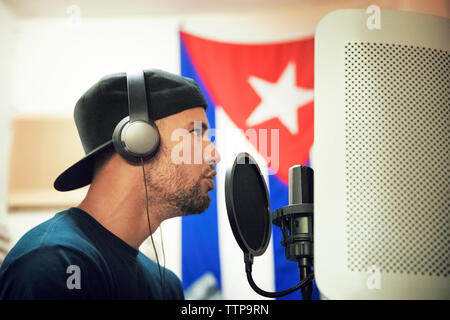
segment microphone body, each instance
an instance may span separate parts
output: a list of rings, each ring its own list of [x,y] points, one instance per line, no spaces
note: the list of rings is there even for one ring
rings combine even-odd
[[[292,215],[292,228],[289,229],[292,237],[292,242],[288,243],[286,249],[286,259],[293,261],[299,261],[299,265],[306,266],[312,266],[313,252],[313,222],[312,215]],[[289,169],[289,205],[304,204],[313,204],[313,171],[311,168],[304,166],[294,166]]]

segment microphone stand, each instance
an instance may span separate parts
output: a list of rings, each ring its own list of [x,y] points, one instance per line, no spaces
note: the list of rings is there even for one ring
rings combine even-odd
[[[313,288],[311,282],[301,288],[302,296],[303,300],[311,300],[312,298],[312,294]],[[301,266],[299,262],[300,280],[308,278],[312,273],[313,275],[312,268],[310,267]]]

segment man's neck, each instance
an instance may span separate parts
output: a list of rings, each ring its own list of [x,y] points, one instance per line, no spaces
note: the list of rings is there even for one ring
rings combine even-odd
[[[77,207],[88,213],[104,227],[129,245],[138,249],[144,240],[150,235],[147,217],[145,201],[136,201],[136,193],[125,194],[105,194],[103,191],[101,195],[91,188],[85,198]],[[158,228],[161,222],[158,218],[157,209],[155,206],[149,206],[149,212],[150,224],[152,233]]]

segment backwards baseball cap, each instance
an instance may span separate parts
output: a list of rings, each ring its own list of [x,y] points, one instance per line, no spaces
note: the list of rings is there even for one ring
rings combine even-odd
[[[95,161],[101,153],[113,146],[112,137],[116,125],[129,114],[126,72],[109,75],[103,77],[82,95],[76,104],[74,111],[74,119],[86,156],[71,166],[58,176],[54,183],[55,189],[59,191],[67,191],[76,189],[90,184],[93,178]],[[190,108],[202,107],[206,110],[207,104],[199,88],[194,80],[160,70],[144,70],[149,118],[154,121],[180,112]]]

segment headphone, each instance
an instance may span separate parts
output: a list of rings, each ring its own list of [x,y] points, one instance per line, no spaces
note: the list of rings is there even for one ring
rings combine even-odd
[[[153,120],[149,118],[148,112],[149,108],[147,100],[145,79],[143,69],[136,71],[127,71],[127,90],[129,110],[129,115],[121,120],[115,127],[112,138],[114,147],[117,153],[128,162],[135,165],[142,165],[142,169],[145,187],[146,205],[148,226],[153,247],[156,257],[161,280],[161,287],[164,296],[165,268],[161,274],[161,267],[151,231],[149,212],[148,196],[144,162],[152,157],[157,151],[160,145],[160,135],[157,127]],[[161,241],[163,247],[161,225],[160,225]],[[164,247],[163,249],[164,265],[165,265]]]
[[[145,79],[143,69],[136,71],[131,71],[127,72],[127,91],[128,97],[129,115],[121,120],[115,127],[112,138],[115,150],[126,160],[131,163],[137,165],[144,161],[149,160],[156,152],[160,144],[160,135],[158,129],[153,120],[149,118],[148,111],[149,109],[147,100]]]

